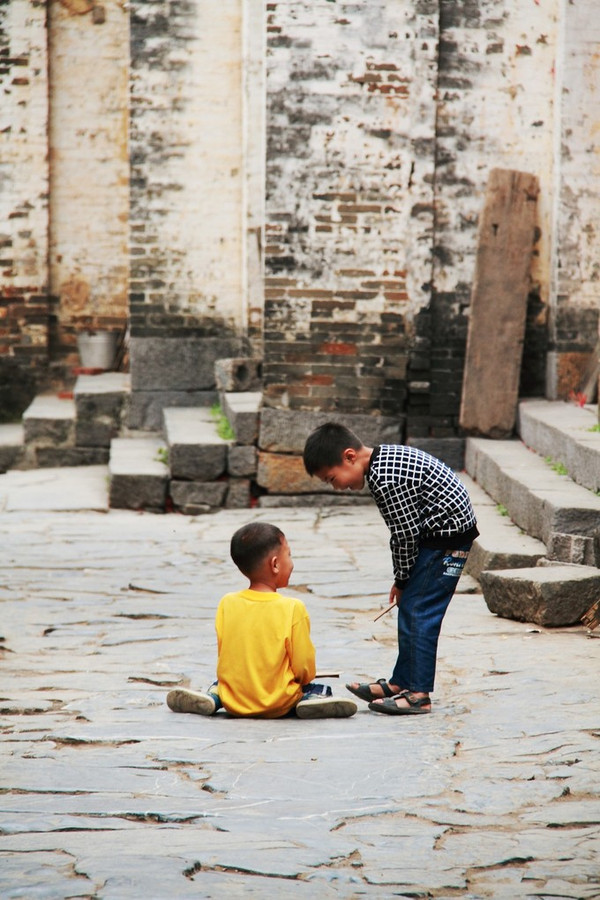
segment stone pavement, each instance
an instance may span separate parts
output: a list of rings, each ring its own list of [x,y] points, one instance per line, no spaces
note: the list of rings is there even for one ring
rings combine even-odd
[[[171,713],[163,700],[173,685],[206,686],[212,678],[216,659],[213,618],[219,596],[243,583],[227,557],[231,532],[253,518],[274,521],[287,533],[296,563],[289,592],[303,598],[310,612],[319,667],[341,674],[328,682],[344,694],[344,681],[389,675],[395,656],[395,612],[372,621],[385,604],[391,576],[386,529],[373,506],[234,510],[196,517],[107,510],[104,467],[11,473],[0,476],[2,716],[0,827],[0,898],[131,900],[173,898],[393,898],[600,898],[600,643],[582,627],[553,630],[496,618],[487,609],[475,582],[466,575],[446,617],[442,635],[433,714],[422,718],[389,718],[369,712],[365,703],[351,720],[236,720],[222,715],[209,719]]]

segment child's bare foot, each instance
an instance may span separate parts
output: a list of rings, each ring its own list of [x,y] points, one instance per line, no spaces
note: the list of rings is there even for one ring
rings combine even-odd
[[[429,695],[423,692],[417,692],[403,691],[397,696],[381,699],[377,699],[369,703],[369,708],[376,712],[395,715],[409,715],[431,713],[431,703]]]
[[[355,682],[346,684],[346,688],[356,696],[368,702],[383,698],[391,698],[401,693],[402,689],[396,685],[388,683],[386,679],[382,678],[373,683],[359,683]]]

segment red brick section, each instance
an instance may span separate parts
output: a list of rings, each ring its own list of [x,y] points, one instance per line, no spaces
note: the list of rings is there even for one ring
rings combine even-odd
[[[0,293],[0,356],[8,356],[21,360],[29,368],[40,371],[46,367],[48,351],[48,299],[39,286],[29,285],[21,287],[6,286]]]
[[[338,342],[329,342],[321,345],[319,352],[335,356],[356,356],[357,352],[357,348],[356,345]]]

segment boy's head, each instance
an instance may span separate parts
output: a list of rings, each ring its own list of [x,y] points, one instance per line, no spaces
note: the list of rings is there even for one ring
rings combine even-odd
[[[350,429],[339,423],[329,422],[320,426],[311,433],[306,442],[303,453],[304,466],[309,475],[317,477],[337,490],[351,489],[358,490],[362,489],[368,460],[370,452]]]
[[[293,567],[287,541],[282,531],[277,527],[271,524],[263,522],[254,522],[243,526],[237,530],[231,538],[230,551],[232,560],[244,575],[251,580],[259,572],[264,569],[275,570],[275,576],[281,582],[277,586],[282,587],[286,586]]]

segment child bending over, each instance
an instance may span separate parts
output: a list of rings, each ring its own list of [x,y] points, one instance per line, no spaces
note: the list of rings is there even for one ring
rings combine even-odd
[[[250,581],[247,589],[225,595],[220,601],[216,615],[217,646],[218,650],[217,681],[204,693],[181,689],[172,690],[167,696],[167,703],[172,711],[211,715],[223,707],[230,715],[276,718],[295,713],[300,718],[350,717],[358,710],[355,701],[333,697],[329,686],[312,683],[316,672],[315,649],[311,640],[309,615],[302,600],[279,595],[278,589],[287,587],[293,568],[290,548],[282,531],[274,525],[258,521],[244,526],[235,532],[231,540],[231,557],[238,568]]]
[[[416,448],[393,444],[369,448],[349,429],[338,423],[325,423],[310,434],[305,444],[304,461],[307,474],[316,476],[337,490],[361,490],[366,483],[391,534],[390,542],[394,577],[388,600],[398,606],[398,657],[390,679],[382,678],[373,683],[352,683],[345,686],[355,695],[369,702],[369,708],[376,712],[397,715],[430,713],[431,709],[430,693],[434,686],[438,640],[444,615],[452,598],[472,544],[478,534],[476,520],[467,490],[451,469],[438,459]]]

